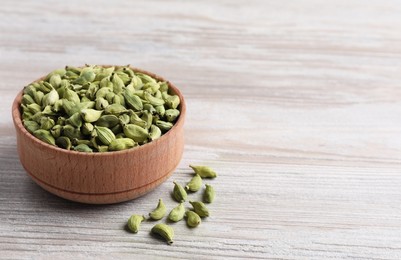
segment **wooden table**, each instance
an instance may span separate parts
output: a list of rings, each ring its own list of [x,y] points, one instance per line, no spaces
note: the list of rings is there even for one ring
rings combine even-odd
[[[4,0],[0,9],[0,258],[41,259],[182,258],[189,259],[238,258],[321,259],[401,259],[401,2],[384,0],[366,1],[227,1],[18,1]],[[23,86],[52,70],[67,65],[81,65],[86,64],[129,64],[154,72],[171,80],[182,90],[188,105],[184,156],[175,174],[154,191],[136,200],[121,204],[104,206],[89,206],[63,200],[42,190],[27,176],[18,159],[10,109],[13,98]],[[211,165],[220,175],[211,182],[217,191],[217,200],[210,206],[211,216],[195,229],[188,229],[183,222],[175,224],[176,236],[174,245],[169,246],[148,234],[153,223],[145,222],[140,232],[134,236],[123,229],[127,219],[133,213],[147,213],[154,208],[159,197],[164,198],[170,210],[175,204],[169,196],[174,180],[184,183],[188,181],[189,163]]]

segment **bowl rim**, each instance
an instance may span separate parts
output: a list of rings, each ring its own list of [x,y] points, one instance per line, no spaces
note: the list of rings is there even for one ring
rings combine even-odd
[[[128,65],[134,72],[139,72],[150,76],[160,81],[164,81],[168,84],[170,89],[180,98],[180,103],[179,107],[180,113],[178,119],[170,130],[159,138],[146,144],[123,150],[119,151],[97,152],[88,153],[64,149],[59,147],[48,144],[37,138],[32,134],[27,131],[22,122],[22,116],[20,110],[20,106],[23,94],[23,90],[19,91],[13,102],[12,107],[12,116],[15,126],[21,133],[29,138],[33,142],[48,149],[67,154],[74,155],[86,156],[91,157],[107,157],[113,155],[119,155],[136,152],[139,152],[144,149],[150,149],[154,146],[156,146],[161,142],[166,139],[173,134],[174,130],[183,124],[185,118],[186,112],[186,104],[183,96],[179,89],[173,84],[169,81],[158,75],[157,74]],[[125,66],[109,65],[97,65],[103,67],[123,67]],[[47,76],[44,76],[32,82],[36,82],[44,79]]]

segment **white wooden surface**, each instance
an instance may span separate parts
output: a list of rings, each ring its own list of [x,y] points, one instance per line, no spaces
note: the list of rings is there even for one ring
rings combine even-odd
[[[0,8],[0,258],[24,259],[165,258],[207,259],[216,258],[339,259],[401,259],[401,1],[376,0],[370,1],[343,0],[339,1],[177,1],[18,1],[4,0]],[[107,206],[88,206],[62,200],[42,190],[30,180],[19,163],[10,109],[13,98],[24,85],[53,69],[65,66],[87,64],[131,64],[164,76],[181,88],[187,100],[186,145],[183,159],[175,175],[153,192],[132,202]],[[133,235],[124,230],[125,220],[133,213],[146,213],[153,209],[159,197],[164,197],[169,208],[175,205],[169,197],[173,180],[187,181],[188,163],[208,164],[218,171],[219,177],[211,182],[217,190],[217,201],[210,206],[212,214],[199,228],[189,230],[182,222],[175,224],[177,242],[171,247],[150,236],[148,232],[153,223],[144,223],[141,233]]]

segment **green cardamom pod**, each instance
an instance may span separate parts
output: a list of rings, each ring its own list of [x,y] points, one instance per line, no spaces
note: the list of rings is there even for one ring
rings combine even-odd
[[[33,114],[37,114],[35,113],[40,112],[42,111],[41,106],[35,103],[34,104],[30,104],[26,106],[26,109],[27,111],[32,113]]]
[[[114,72],[111,77],[111,81],[113,84],[113,92],[116,94],[121,93],[125,85],[123,81],[118,74]]]
[[[141,73],[137,72],[139,73],[136,73],[137,77],[139,77],[142,81],[145,84],[150,82],[155,83],[157,83],[155,79],[146,74]]]
[[[72,102],[76,104],[80,103],[80,99],[78,95],[75,91],[72,90],[67,88],[64,92],[63,99],[65,99]]]
[[[39,129],[33,132],[33,134],[34,136],[42,141],[47,143],[51,145],[55,145],[55,140],[54,138],[48,130]]]
[[[40,128],[44,130],[50,130],[55,124],[54,120],[48,117],[42,117],[40,121]]]
[[[85,135],[91,135],[94,129],[94,128],[93,124],[85,122],[82,126],[81,129],[82,133]]]
[[[38,86],[38,90],[39,90],[45,93],[49,93],[53,88],[53,87],[50,83],[42,81],[40,81]]]
[[[36,104],[35,100],[29,95],[28,94],[24,94],[22,98],[22,104],[27,105],[32,104]]]
[[[44,115],[50,116],[54,116],[56,115],[54,111],[52,110],[52,106],[48,105],[49,106],[45,106],[41,113]]]
[[[109,106],[105,108],[105,111],[104,109],[105,114],[111,114],[118,115],[122,113],[128,112],[128,110],[123,106],[119,104],[113,104],[109,105]]]
[[[79,112],[77,112],[75,113],[67,119],[66,120],[66,124],[72,125],[73,127],[80,128],[82,125],[82,120],[81,116]]]
[[[209,167],[207,166],[201,166],[189,165],[195,172],[195,173],[199,175],[203,178],[213,178],[217,177],[217,173]]]
[[[108,149],[110,151],[119,151],[131,148],[136,146],[136,142],[129,138],[117,138],[119,139],[115,139],[109,144]]]
[[[153,125],[151,125],[149,135],[150,140],[152,141],[157,139],[161,137],[161,131],[157,126]]]
[[[156,122],[156,126],[158,126],[163,132],[167,132],[169,130],[173,127],[173,124],[170,122],[166,122],[161,120],[157,120]]]
[[[69,150],[70,150],[72,145],[70,139],[68,137],[64,136],[61,136],[56,139],[56,142],[55,142],[58,147],[63,148]]]
[[[168,218],[170,221],[177,222],[183,219],[184,218],[185,210],[184,203],[180,203],[177,207],[173,208],[170,212]]]
[[[146,122],[146,129],[149,129],[151,126],[153,121],[153,117],[151,113],[145,110],[142,115],[141,119]]]
[[[102,98],[106,98],[107,94],[112,92],[112,90],[111,89],[107,87],[102,87],[101,85],[101,87],[96,93],[96,99]],[[102,83],[105,79],[104,79],[100,82]],[[110,84],[112,84],[111,81]]]
[[[207,208],[203,202],[197,201],[189,201],[189,203],[193,206],[195,213],[196,213],[201,217],[207,217],[209,216],[209,212]]]
[[[108,105],[109,107],[109,102],[105,99],[101,97],[99,98],[97,98],[95,102],[95,106],[97,110],[104,110]]]
[[[147,111],[148,112],[152,115],[156,114],[157,112],[157,111],[153,105],[149,104],[144,104],[143,106],[143,110]]]
[[[180,100],[178,96],[176,95],[172,95],[170,96],[166,99],[166,103],[169,108],[175,109],[179,106],[180,102]]]
[[[82,85],[89,82],[93,82],[95,80],[96,76],[96,75],[94,72],[92,67],[86,67],[84,68],[83,68],[80,74],[80,76],[73,81],[74,84],[78,84]]]
[[[124,134],[128,137],[139,143],[144,141],[148,139],[149,134],[147,130],[139,126],[132,124],[128,124],[123,127]]]
[[[44,96],[42,101],[42,105],[45,106],[49,105],[53,105],[59,100],[59,96],[57,91],[54,89],[53,88],[50,92],[45,95]]]
[[[194,228],[192,227],[196,227],[201,223],[201,219],[200,217],[196,212],[192,211],[188,211],[185,214],[186,219],[187,217],[187,224],[188,226]]]
[[[62,80],[60,75],[59,74],[55,74],[51,76],[48,81],[54,88],[59,88],[60,84],[61,84],[61,80]]]
[[[159,82],[159,87],[160,85],[159,91],[162,92],[167,92],[169,88],[168,83],[166,82]]]
[[[31,134],[40,128],[39,124],[37,122],[29,120],[24,120],[23,123],[24,126]]]
[[[98,152],[105,152],[109,151],[109,147],[107,146],[102,145],[97,147]],[[111,144],[112,144],[114,140],[113,140]]]
[[[123,91],[123,95],[125,99],[125,101],[128,106],[129,107],[135,110],[135,111],[139,111],[143,109],[143,105],[141,99],[136,95],[130,94],[129,91],[125,91],[124,93]]]
[[[179,202],[184,202],[187,198],[187,193],[183,187],[179,184],[177,182],[173,182],[174,184],[173,195],[176,201]]]
[[[206,188],[204,192],[203,197],[204,202],[208,203],[212,203],[214,200],[215,196],[215,192],[214,188],[210,185],[209,184],[205,184]]]
[[[107,128],[111,128],[115,126],[119,123],[119,118],[117,116],[113,115],[103,115],[94,123],[98,126],[107,127]]]
[[[60,137],[62,130],[63,127],[60,125],[57,125],[53,126],[50,130],[51,133],[54,138],[56,138]]]
[[[156,106],[155,109],[157,114],[161,117],[162,117],[164,116],[166,111],[164,105],[159,105],[161,106]]]
[[[44,96],[44,93],[40,91],[36,91],[33,96],[33,97],[35,101],[38,105],[42,105],[42,101]]]
[[[64,126],[66,123],[66,118],[61,116],[59,117],[58,118],[56,124],[59,125]]]
[[[116,67],[110,67],[106,68],[101,68],[100,72],[98,73],[96,73],[96,77],[95,79],[96,81],[100,81],[105,78],[108,77],[110,77],[113,72],[114,72],[115,68]]]
[[[139,230],[141,222],[142,222],[146,219],[145,216],[141,215],[132,215],[128,220],[127,227],[128,225],[129,231],[130,229],[133,233],[137,233]]]
[[[85,98],[88,98],[90,100],[94,100],[96,96],[95,96],[96,94],[99,89],[99,84],[93,83],[89,83],[88,82],[89,86],[85,93]],[[81,100],[82,102],[82,99]]]
[[[147,128],[147,122],[140,118],[136,113],[131,110],[130,109],[131,114],[130,112],[130,123],[133,124],[137,125],[143,128]]]
[[[61,111],[63,108],[63,99],[59,99],[59,100],[55,102],[52,109],[53,109],[53,111],[57,112],[61,112]]]
[[[124,85],[124,86],[130,82],[131,81],[131,77],[123,71],[121,70],[117,71],[114,73],[117,74],[120,78],[122,81]]]
[[[166,109],[165,115],[167,119],[168,122],[174,122],[179,115],[180,113],[181,112],[177,109],[168,109],[167,111]]]
[[[66,71],[65,69],[58,69],[56,70],[55,70],[51,72],[45,77],[45,81],[48,81],[53,85],[50,81],[51,77],[55,75],[61,76],[60,77],[65,75]]]
[[[92,153],[93,151],[88,145],[84,144],[80,144],[74,147],[75,152],[76,151],[83,152],[87,152]]]
[[[118,117],[119,119],[119,121],[121,125],[125,125],[130,123],[130,116],[127,114],[123,114]]]
[[[150,92],[145,91],[144,96],[147,101],[154,106],[157,106],[162,105],[166,102],[162,99],[157,98],[153,96],[149,93]]]
[[[110,145],[110,144],[115,138],[115,136],[113,132],[108,128],[106,127],[97,126],[93,127],[95,128],[97,134],[98,140],[99,138],[100,142],[106,145]]]
[[[22,115],[22,120],[24,121],[26,120],[37,121],[33,119],[33,115],[34,116],[31,112],[25,111],[24,111]],[[41,115],[41,112],[37,112],[40,113]]]
[[[162,99],[163,99],[163,97],[160,90],[158,90],[153,94],[155,98]]]
[[[116,135],[122,133],[123,133],[123,126],[122,128],[121,124],[119,124],[115,125],[115,126],[111,128],[111,131]]]
[[[186,186],[185,188],[190,191],[195,192],[199,190],[201,188],[202,184],[202,177],[201,179],[200,175],[196,174],[190,181]]]
[[[150,218],[154,220],[158,220],[162,219],[165,215],[166,213],[166,209],[165,205],[162,200],[163,199],[159,199],[158,205],[157,206],[153,211],[149,213]],[[120,140],[122,139],[117,139]]]
[[[97,121],[101,116],[103,112],[104,111],[101,111],[93,109],[82,109],[81,111],[81,115],[85,122],[91,123]]]
[[[84,138],[79,128],[76,128],[71,125],[67,125],[63,126],[63,135],[64,135],[71,139],[77,138],[78,139],[84,139]]]
[[[166,240],[169,245],[173,244],[174,232],[173,228],[165,224],[159,223],[160,224],[156,224],[151,230],[152,233],[160,236],[164,239]]]
[[[65,68],[66,72],[71,72],[75,74],[80,75],[82,70],[82,69],[77,67],[71,66],[66,66]]]

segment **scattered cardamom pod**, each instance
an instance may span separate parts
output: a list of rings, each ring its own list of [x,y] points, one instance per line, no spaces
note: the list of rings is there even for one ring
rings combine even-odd
[[[174,232],[173,228],[165,224],[159,223],[160,224],[156,224],[151,230],[151,233],[156,234],[160,236],[164,239],[166,240],[169,245],[173,244]]]
[[[209,184],[205,184],[206,188],[204,192],[203,197],[204,202],[208,203],[212,203],[214,200],[215,196],[215,192],[214,188],[210,185]]]
[[[201,223],[201,219],[199,215],[193,211],[187,211],[185,214],[186,219],[187,217],[187,225],[190,227],[196,227]]]
[[[200,175],[196,174],[185,187],[187,191],[188,190],[194,192],[198,191],[201,188],[202,184],[202,177],[201,179]]]
[[[189,203],[193,206],[194,210],[194,212],[198,214],[201,217],[207,217],[209,216],[209,212],[207,208],[204,204],[203,202],[197,201],[189,201]]]
[[[132,215],[128,220],[127,226],[133,233],[137,233],[139,230],[140,224],[146,219],[145,216],[141,215]]]
[[[195,172],[195,173],[199,175],[203,178],[213,178],[217,177],[217,176],[216,172],[209,167],[207,166],[199,166],[189,165]]]
[[[180,202],[184,202],[187,198],[187,193],[183,187],[179,184],[177,182],[173,182],[174,184],[173,195],[176,200],[176,201]]]
[[[160,198],[157,206],[153,211],[149,213],[150,218],[154,220],[159,220],[163,218],[165,216],[166,212],[166,208],[164,203],[161,198]],[[122,140],[120,139],[119,139],[117,140]]]
[[[179,205],[171,210],[169,214],[168,219],[174,222],[177,222],[183,219],[184,218],[185,210],[184,203],[180,203]]]

